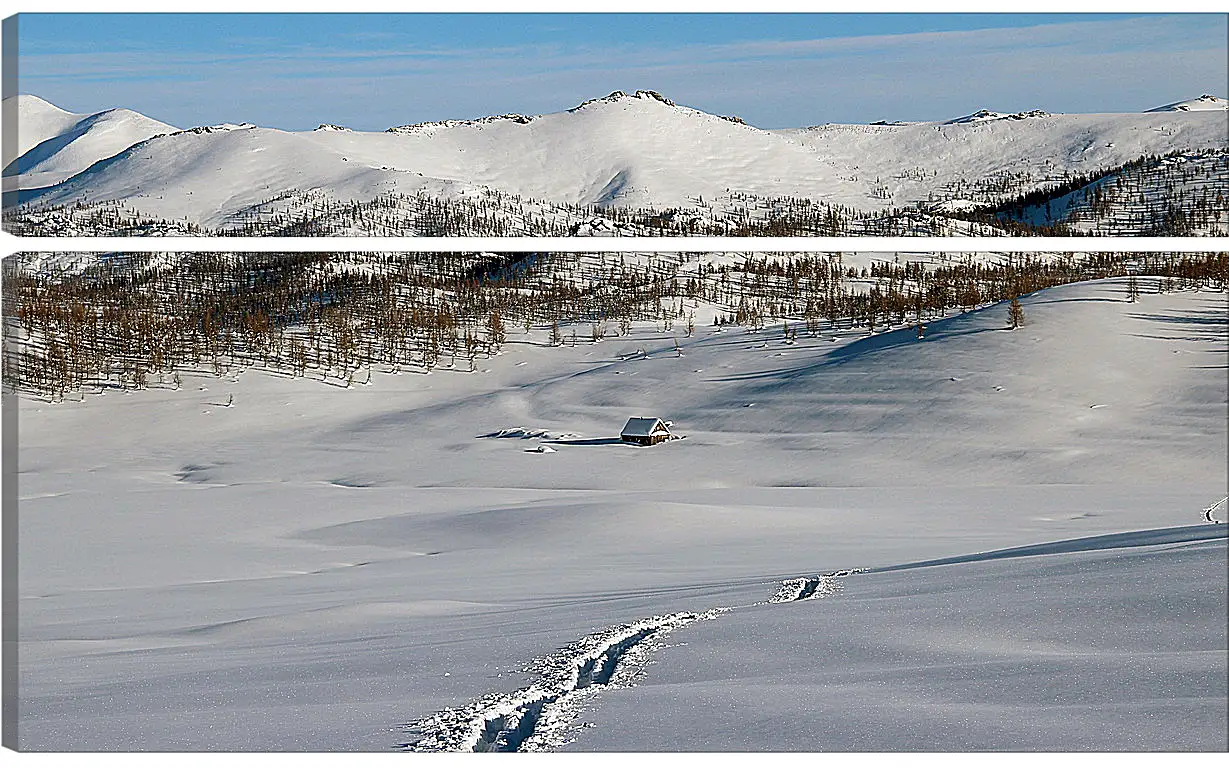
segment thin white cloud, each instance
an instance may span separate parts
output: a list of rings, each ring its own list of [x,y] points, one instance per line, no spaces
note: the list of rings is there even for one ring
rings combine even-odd
[[[326,119],[372,130],[403,122],[509,111],[554,111],[614,88],[651,88],[708,111],[737,112],[753,123],[769,127],[858,119],[936,119],[988,103],[1063,111],[1137,109],[1194,95],[1187,90],[1223,88],[1226,76],[1225,17],[1157,16],[1008,28],[791,41],[771,40],[717,44],[592,46],[569,44],[467,48],[397,47],[384,35],[362,41],[376,46],[338,45],[323,50],[294,46],[206,55],[197,53],[114,51],[22,54],[21,87],[78,110],[128,105],[172,122],[189,123],[240,119],[282,127],[308,127]],[[868,113],[867,102],[891,98],[897,114],[883,115],[878,104]]]

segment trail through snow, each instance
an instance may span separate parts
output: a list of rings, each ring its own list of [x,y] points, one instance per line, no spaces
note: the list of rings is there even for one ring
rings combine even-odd
[[[509,694],[490,694],[459,708],[446,710],[405,726],[418,737],[400,746],[405,750],[419,752],[546,752],[565,743],[570,725],[595,689],[611,685],[629,685],[643,669],[653,645],[673,630],[697,621],[712,619],[727,609],[717,608],[703,613],[683,612],[649,618],[596,632],[557,652],[532,662],[525,670],[540,674],[539,682]]]
[[[536,683],[507,694],[491,693],[460,707],[444,710],[404,726],[414,737],[399,748],[416,752],[549,752],[570,742],[575,722],[593,696],[606,686],[630,687],[644,674],[651,654],[671,632],[694,623],[715,619],[726,613],[760,604],[718,607],[700,613],[686,612],[651,617],[595,632],[554,653],[532,662],[523,670],[540,676]],[[858,574],[876,573],[1014,558],[1209,541],[1227,538],[1227,531],[1217,524],[1135,531],[1046,543],[948,558],[876,568],[845,569],[822,574],[785,580],[767,604],[781,604],[836,596],[843,590],[842,580]],[[1223,500],[1206,511],[1209,515]]]
[[[1212,523],[1226,524],[1226,520],[1221,519],[1226,502],[1229,502],[1229,497],[1225,497],[1204,510],[1204,518],[1207,522]]]
[[[907,327],[866,337],[845,327],[779,347],[771,332],[712,328],[704,306],[679,360],[671,336],[646,324],[601,342],[553,347],[516,328],[484,374],[379,375],[348,389],[250,371],[223,379],[187,372],[181,387],[101,394],[55,405],[21,398],[19,476],[20,748],[31,751],[225,751],[540,750],[621,752],[651,750],[1222,750],[1225,742],[1225,529],[1225,474],[1225,293],[1212,291],[1145,292],[1131,303],[1121,278],[1049,289],[1022,298],[1028,326],[1004,331],[1006,307],[995,306],[929,322],[924,343]],[[632,413],[669,417],[691,437],[647,449],[622,444],[614,435]]]

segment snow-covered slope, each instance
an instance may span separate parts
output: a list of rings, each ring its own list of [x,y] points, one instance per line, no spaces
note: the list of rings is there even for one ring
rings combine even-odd
[[[827,174],[816,157],[788,140],[740,123],[674,105],[644,93],[596,100],[565,113],[529,118],[514,116],[413,126],[377,133],[323,130],[295,134],[262,128],[240,138],[223,133],[177,134],[146,142],[64,184],[40,194],[39,203],[123,199],[145,213],[218,225],[238,210],[290,190],[323,190],[336,200],[367,199],[384,192],[414,193],[427,186],[445,195],[484,186],[526,197],[570,204],[629,205],[676,205],[735,189],[785,195],[814,194],[814,178]]]
[[[1089,537],[1063,543],[1075,550],[995,560],[975,554],[962,564],[853,575],[838,582],[843,589],[831,596],[789,604],[753,606],[673,633],[648,674],[636,688],[612,691],[569,750],[735,751],[752,742],[767,750],[860,752],[871,751],[1223,751],[1226,734],[1224,662],[1226,545],[1223,526],[1193,526],[1142,532],[1120,537]]]
[[[783,132],[829,162],[855,167],[860,186],[852,182],[839,187],[844,203],[866,207],[864,191],[876,185],[895,203],[925,199],[960,181],[970,184],[995,177],[1022,177],[1025,187],[1065,172],[1086,173],[1123,164],[1140,156],[1186,149],[1221,148],[1229,146],[1223,114],[1199,113],[1101,114],[1017,114],[960,122],[878,126],[828,125]]]
[[[25,94],[12,96],[17,106],[17,151],[20,156],[46,139],[51,138],[71,128],[82,116],[62,109],[36,96]],[[9,99],[5,99],[5,107],[10,106]]]
[[[468,194],[480,188],[567,205],[700,209],[706,203],[738,208],[745,196],[806,198],[876,211],[949,195],[956,186],[1011,176],[1018,182],[1012,189],[1027,189],[1069,173],[1091,172],[1148,154],[1226,147],[1223,119],[1216,114],[1178,112],[1102,115],[1051,115],[1038,111],[1010,114],[982,112],[955,121],[890,125],[830,125],[770,132],[676,104],[651,91],[594,99],[566,112],[532,117],[516,115],[405,126],[378,133],[327,129],[294,133],[259,128],[238,136],[225,131],[174,134],[143,142],[61,184],[24,196],[39,206],[118,199],[147,215],[220,227],[245,207],[293,191],[319,190],[334,200],[366,200],[386,192],[415,193],[424,189],[444,196]]]
[[[89,115],[69,113],[34,96],[18,94],[18,122],[17,126],[19,155],[15,162],[22,189],[32,189],[54,185],[79,173],[98,161],[112,156],[136,143],[157,135],[175,132],[177,128],[126,109],[112,109]]]
[[[312,136],[319,144],[369,164],[384,163],[420,171],[426,175],[462,179],[528,197],[575,204],[624,205],[680,205],[700,196],[711,197],[731,189],[774,195],[800,194],[815,188],[814,181],[831,175],[814,156],[783,138],[738,122],[683,107],[646,91],[631,96],[620,94],[587,102],[568,112],[529,118],[518,116],[400,128],[384,134],[321,132]]]
[[[1225,495],[1226,294],[1207,291],[1158,294],[1145,276],[1139,302],[1128,303],[1124,279],[1064,286],[1023,298],[1027,325],[1008,332],[1002,305],[934,321],[921,342],[909,327],[867,337],[865,329],[829,331],[787,345],[779,332],[701,327],[688,339],[645,323],[623,337],[549,348],[543,330],[510,329],[504,352],[469,372],[379,375],[348,389],[252,371],[223,378],[185,373],[182,387],[115,392],[57,405],[20,400],[20,743],[27,749],[383,750],[424,736],[398,727],[442,711],[430,727],[467,739],[469,714],[498,710],[537,680],[576,680],[569,663],[615,656],[614,688],[599,681],[545,712],[574,749],[1223,749],[1225,728],[1224,526],[1203,525],[1202,509]],[[850,576],[821,600],[765,605],[783,580],[851,568],[885,568]],[[611,439],[630,415],[669,417],[686,439],[641,449]],[[998,559],[978,553],[1042,544]],[[701,622],[681,614],[729,608]]]
[[[1204,94],[1197,98],[1165,105],[1148,110],[1148,112],[1193,111],[1220,111],[1229,110],[1229,100],[1208,94]]]
[[[63,183],[51,188],[40,200],[123,200],[143,212],[169,219],[186,219],[209,226],[224,226],[245,209],[290,190],[325,190],[337,200],[365,199],[387,191],[415,192],[423,188],[446,197],[468,187],[463,184],[425,178],[419,174],[354,162],[338,151],[323,149],[312,142],[309,135],[242,125],[230,125],[190,130],[159,136],[137,143],[117,155],[97,163]]]

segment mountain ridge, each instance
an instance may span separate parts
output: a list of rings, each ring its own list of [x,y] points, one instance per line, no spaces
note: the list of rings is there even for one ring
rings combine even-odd
[[[467,196],[485,191],[564,206],[706,211],[718,200],[727,211],[749,206],[741,201],[806,199],[856,210],[879,211],[949,198],[965,183],[993,187],[1002,176],[1021,189],[1117,166],[1147,155],[1226,148],[1223,122],[1213,110],[1178,110],[1142,113],[1052,114],[1039,110],[1011,113],[983,110],[945,122],[822,125],[796,129],[767,130],[679,104],[655,91],[616,92],[561,112],[530,116],[517,114],[413,124],[373,133],[324,124],[314,130],[292,132],[235,122],[180,130],[127,111],[109,110],[89,117],[112,115],[141,126],[126,147],[80,142],[72,158],[52,152],[19,165],[20,202],[36,207],[119,201],[149,216],[213,227],[225,226],[245,211],[290,194],[319,193],[337,201],[363,202],[384,194]],[[67,113],[41,100],[28,106],[52,138],[70,147]],[[754,208],[771,216],[771,203],[755,203]]]

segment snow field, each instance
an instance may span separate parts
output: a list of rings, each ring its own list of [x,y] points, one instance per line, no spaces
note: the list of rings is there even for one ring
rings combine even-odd
[[[477,374],[378,375],[351,390],[253,372],[231,377],[185,376],[183,387],[91,396],[79,403],[20,402],[19,531],[22,746],[27,749],[208,749],[389,750],[413,740],[406,724],[548,683],[551,653],[651,618],[735,608],[710,620],[673,628],[625,668],[642,674],[599,686],[553,720],[550,745],[578,749],[1219,749],[1224,737],[1224,545],[1202,511],[1225,496],[1225,294],[1208,292],[1151,293],[1146,277],[1140,302],[1127,302],[1124,279],[1065,286],[1022,298],[1028,324],[1009,332],[1001,305],[932,322],[923,342],[910,331],[827,333],[786,346],[777,332],[699,326],[677,357],[673,336],[640,324],[630,336],[552,348],[511,328],[508,345]],[[1118,539],[1064,552],[849,574],[821,598],[769,604],[784,581],[1090,537],[1189,526],[1206,539]],[[669,418],[689,439],[642,450],[613,440],[630,414]],[[556,450],[546,456],[524,452],[534,442]]]

